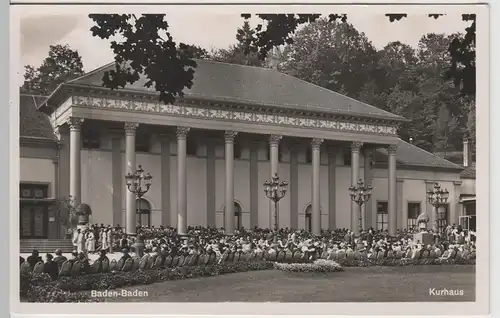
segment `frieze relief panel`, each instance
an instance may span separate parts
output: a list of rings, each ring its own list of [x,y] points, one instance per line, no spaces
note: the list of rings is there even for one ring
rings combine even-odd
[[[396,127],[383,125],[354,123],[336,120],[320,119],[288,116],[282,114],[278,115],[236,110],[231,110],[209,109],[199,107],[180,105],[166,105],[162,103],[145,102],[141,102],[129,100],[117,100],[93,97],[73,96],[73,105],[78,106],[98,108],[110,108],[144,112],[148,112],[178,116],[183,116],[207,119],[218,119],[270,124],[308,128],[315,128],[349,132],[370,133],[389,135],[396,135]]]

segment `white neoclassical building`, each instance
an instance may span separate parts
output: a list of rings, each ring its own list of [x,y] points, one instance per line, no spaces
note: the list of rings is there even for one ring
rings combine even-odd
[[[461,200],[463,196],[461,174],[464,168],[398,139],[396,126],[406,119],[274,70],[199,60],[191,90],[186,88],[184,97],[169,106],[159,102],[156,92],[144,88],[144,79],[121,90],[109,90],[101,86],[102,73],[114,67],[110,64],[62,85],[47,98],[21,95],[21,207],[20,216],[21,238],[58,238],[64,231],[64,225],[56,215],[55,202],[71,195],[77,203],[88,203],[93,211],[91,222],[126,226],[128,233],[134,233],[136,225],[172,225],[184,233],[189,225],[225,227],[228,233],[239,227],[273,227],[273,205],[265,195],[263,185],[275,173],[289,183],[288,192],[279,203],[279,227],[304,228],[317,234],[321,229],[358,228],[358,208],[350,199],[348,187],[360,178],[373,187],[372,196],[361,211],[363,226],[395,231],[415,226],[416,216],[425,210],[441,226],[447,223],[458,223],[463,211]],[[153,176],[151,188],[139,202],[126,186],[125,174],[134,172],[138,164]],[[436,216],[426,198],[426,191],[436,182],[449,191],[450,195],[444,213]]]

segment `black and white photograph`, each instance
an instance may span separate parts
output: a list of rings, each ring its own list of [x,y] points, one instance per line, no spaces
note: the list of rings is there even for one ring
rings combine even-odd
[[[260,303],[313,303],[356,304],[385,303],[385,309],[414,315],[417,303],[438,304],[487,304],[488,272],[488,205],[476,208],[476,200],[488,201],[488,179],[483,179],[476,188],[476,169],[488,169],[487,149],[481,144],[488,118],[476,121],[488,112],[488,99],[478,97],[490,83],[476,68],[476,54],[484,72],[488,65],[488,29],[484,26],[489,10],[484,6],[313,6],[225,6],[213,5],[113,6],[39,5],[16,7],[17,38],[13,105],[19,106],[19,149],[18,210],[13,212],[18,252],[12,256],[19,267],[11,274],[18,282],[19,307],[33,303],[140,303],[214,303],[249,305]]]

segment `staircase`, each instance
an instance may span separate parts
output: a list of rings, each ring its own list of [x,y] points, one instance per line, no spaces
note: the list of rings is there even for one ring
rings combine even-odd
[[[74,249],[71,239],[20,239],[20,253],[31,253],[35,248],[41,253],[53,253],[57,249],[61,249],[63,253],[71,253]]]

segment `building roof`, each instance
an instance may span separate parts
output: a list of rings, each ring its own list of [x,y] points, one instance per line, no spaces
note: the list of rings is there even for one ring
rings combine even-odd
[[[39,111],[37,109],[48,97],[26,94],[20,94],[19,100],[20,122],[20,137],[36,138],[56,140],[56,137],[49,118],[46,114]]]
[[[473,166],[467,167],[461,172],[460,177],[462,179],[476,179],[476,168],[474,163]]]
[[[272,69],[224,63],[205,60],[196,60],[197,64],[191,89],[184,89],[185,97],[221,102],[250,104],[251,105],[327,113],[337,115],[346,115],[369,118],[376,118],[399,121],[408,121],[402,117],[313,84],[307,82]],[[96,87],[102,88],[102,78],[105,71],[114,69],[114,61],[67,83],[72,84]],[[128,85],[123,89],[132,91],[156,93],[154,87],[146,88],[143,84],[148,80],[143,76],[136,82]]]
[[[399,138],[396,154],[396,159],[398,163],[405,165],[419,167],[428,167],[452,169],[456,169],[458,170],[463,169],[463,167],[440,157],[425,150],[400,139]],[[378,162],[387,162],[387,151],[384,149],[377,149],[377,152],[374,156],[374,160]]]

